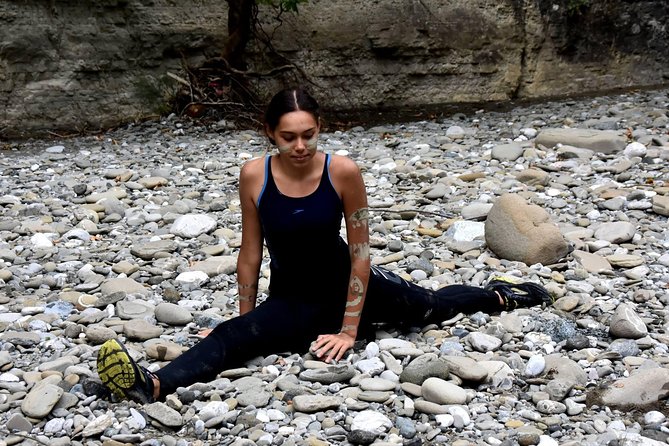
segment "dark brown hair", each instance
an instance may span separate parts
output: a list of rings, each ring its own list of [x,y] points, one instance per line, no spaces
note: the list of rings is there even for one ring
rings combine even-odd
[[[310,113],[318,123],[320,117],[319,106],[316,100],[302,87],[283,89],[275,94],[267,106],[264,117],[264,121],[266,126],[269,130],[274,131],[283,115],[295,111],[304,111]],[[269,136],[270,141],[274,144],[276,142]]]

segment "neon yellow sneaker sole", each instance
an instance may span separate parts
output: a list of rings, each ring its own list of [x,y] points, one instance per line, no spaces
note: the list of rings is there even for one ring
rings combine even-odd
[[[153,384],[148,372],[138,366],[131,357],[126,349],[119,341],[113,339],[105,342],[101,347],[98,353],[97,360],[97,372],[103,384],[120,399],[130,399],[145,403],[153,400]]]

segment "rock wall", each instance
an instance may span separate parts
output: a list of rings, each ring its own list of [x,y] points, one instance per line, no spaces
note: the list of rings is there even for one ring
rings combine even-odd
[[[260,16],[266,30],[274,35],[274,46],[305,71],[313,83],[312,88],[325,105],[339,110],[374,109],[547,97],[598,92],[617,88],[644,87],[669,83],[669,2],[620,0],[450,0],[309,0],[296,15],[284,14],[279,28],[272,9],[261,9]],[[166,100],[178,86],[166,73],[179,73],[185,63],[195,65],[219,52],[226,40],[227,3],[217,0],[7,0],[0,3],[0,136],[34,136],[48,131],[59,133],[93,130],[166,112]],[[288,75],[258,81],[256,87],[267,94],[293,78]],[[252,65],[259,69],[263,54],[258,45],[251,45]]]

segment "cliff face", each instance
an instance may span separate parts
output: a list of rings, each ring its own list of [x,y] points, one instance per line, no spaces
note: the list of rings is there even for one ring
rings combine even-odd
[[[451,0],[309,0],[296,15],[285,14],[279,28],[271,10],[260,10],[266,31],[274,33],[274,46],[301,67],[316,85],[311,89],[332,108],[345,109],[412,106],[558,96],[601,91],[616,88],[669,84],[669,3],[663,0],[648,1],[616,0]],[[47,130],[72,131],[105,127],[165,111],[165,100],[177,86],[167,73],[179,73],[185,62],[195,65],[220,51],[226,39],[227,4],[219,0],[51,0],[7,0],[0,3],[0,136],[27,136]],[[276,88],[280,79],[261,80],[257,86],[267,94]],[[252,63],[259,64],[262,54],[251,44]]]

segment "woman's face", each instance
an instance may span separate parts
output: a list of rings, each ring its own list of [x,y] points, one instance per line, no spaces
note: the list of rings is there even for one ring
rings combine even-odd
[[[315,118],[311,113],[303,111],[294,111],[285,114],[281,117],[278,124],[274,130],[267,129],[267,134],[276,142],[280,155],[288,158],[295,163],[300,165],[305,164],[313,158],[317,148],[317,139],[319,132],[319,124]]]

